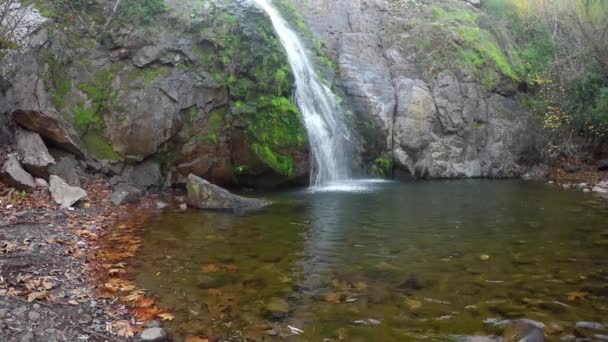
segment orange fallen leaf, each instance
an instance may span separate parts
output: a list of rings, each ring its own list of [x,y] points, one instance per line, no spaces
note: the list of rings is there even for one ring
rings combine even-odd
[[[567,294],[568,300],[571,301],[581,300],[585,300],[589,293],[585,292],[581,292],[573,291],[568,293]]]
[[[223,295],[223,291],[220,289],[216,289],[212,288],[207,290],[208,294],[208,295],[212,296],[216,296],[218,297]]]
[[[48,292],[46,291],[41,291],[37,292],[33,292],[28,295],[27,301],[29,302],[33,302],[34,300],[38,300],[43,299],[48,297]]]
[[[209,342],[209,340],[205,338],[195,336],[191,336],[186,338],[185,342]]]
[[[329,303],[336,304],[340,303],[340,299],[338,295],[335,293],[330,293],[325,296],[325,300]]]
[[[140,308],[149,308],[153,306],[155,302],[154,299],[150,298],[142,297],[144,298],[141,298],[137,301],[136,306]]]
[[[208,265],[204,265],[202,269],[203,269],[203,272],[207,273],[211,273],[219,271],[219,267],[217,265],[213,264],[206,264]]]

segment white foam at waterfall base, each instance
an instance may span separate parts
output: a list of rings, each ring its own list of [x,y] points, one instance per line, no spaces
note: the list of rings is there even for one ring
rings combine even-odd
[[[296,104],[302,114],[308,137],[311,153],[311,188],[353,189],[346,185],[351,178],[350,161],[351,132],[344,121],[345,117],[339,105],[336,97],[330,89],[322,83],[307,53],[297,34],[292,30],[276,8],[267,0],[254,0],[254,2],[266,12],[270,18],[274,28],[286,52],[289,64],[294,75],[296,85],[295,94]]]
[[[390,180],[378,179],[352,179],[338,182],[334,182],[322,185],[314,186],[310,187],[308,191],[313,193],[324,192],[368,192],[375,191],[384,184],[394,182]]]

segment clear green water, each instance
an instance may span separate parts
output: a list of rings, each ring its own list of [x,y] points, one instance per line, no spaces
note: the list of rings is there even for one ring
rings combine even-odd
[[[176,319],[168,325],[179,338],[194,335],[222,338],[240,336],[262,341],[284,340],[305,341],[339,340],[358,341],[458,340],[458,336],[492,334],[493,330],[482,322],[489,318],[529,318],[548,324],[560,324],[563,335],[571,333],[575,321],[605,321],[608,314],[608,204],[582,192],[517,181],[484,181],[473,180],[374,184],[374,191],[309,193],[304,190],[267,195],[277,203],[264,211],[243,215],[196,211],[182,212],[167,210],[145,229],[143,247],[135,259],[131,270],[139,285],[156,297],[160,306],[175,314]],[[289,333],[288,325],[304,330],[301,336],[270,336]],[[268,304],[274,302],[286,307],[287,312],[269,312]],[[353,321],[371,319],[379,320],[379,325],[357,325]],[[584,292],[583,296],[567,296],[573,292]]]

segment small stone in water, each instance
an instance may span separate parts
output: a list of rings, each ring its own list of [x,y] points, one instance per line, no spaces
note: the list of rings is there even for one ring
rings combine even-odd
[[[479,256],[480,260],[485,261],[489,260],[490,258],[491,257],[487,254],[483,254]]]
[[[368,318],[370,319],[357,320],[353,322],[354,324],[359,325],[366,325],[370,326],[374,325],[378,325],[382,322],[380,321],[372,318]]]

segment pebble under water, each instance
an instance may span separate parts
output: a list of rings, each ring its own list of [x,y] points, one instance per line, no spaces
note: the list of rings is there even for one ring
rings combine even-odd
[[[555,339],[574,334],[576,321],[604,322],[608,316],[608,203],[588,194],[540,184],[512,181],[467,180],[400,183],[386,182],[369,183],[350,192],[304,190],[264,194],[276,203],[263,211],[239,215],[215,212],[166,210],[143,230],[143,246],[131,264],[130,272],[138,284],[156,298],[160,306],[176,316],[168,325],[178,340],[193,335],[219,339],[265,341],[407,341],[411,340],[456,341],[502,333],[488,321],[526,318],[545,323],[547,333]]]

